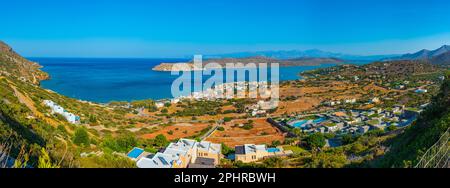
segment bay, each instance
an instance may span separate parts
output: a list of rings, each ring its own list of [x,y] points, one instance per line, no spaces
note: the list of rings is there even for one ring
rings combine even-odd
[[[37,62],[43,66],[42,70],[50,74],[51,79],[42,81],[41,86],[72,98],[101,103],[106,103],[112,101],[128,101],[148,99],[154,99],[154,100],[177,97],[171,95],[171,86],[173,81],[179,77],[168,72],[161,72],[150,70],[155,66],[163,62],[168,63],[185,62],[189,59],[147,59],[103,58],[30,58],[30,60]],[[278,78],[281,81],[300,79],[299,73],[304,71],[333,66],[331,63],[326,65],[312,66],[280,67]],[[206,75],[203,80],[209,79]]]

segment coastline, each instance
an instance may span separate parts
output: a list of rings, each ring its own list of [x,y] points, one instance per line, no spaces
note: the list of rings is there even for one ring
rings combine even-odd
[[[42,81],[41,86],[46,89],[49,89],[63,95],[76,99],[84,101],[89,101],[100,104],[105,104],[114,101],[125,101],[129,102],[143,100],[165,100],[174,98],[171,93],[171,84],[178,76],[162,71],[153,71],[148,69],[149,65],[154,66],[172,60],[162,59],[129,59],[125,60],[121,59],[73,59],[69,58],[53,59],[40,58],[38,62],[43,66],[43,71],[48,72],[52,79]],[[280,82],[296,80],[303,78],[298,74],[306,71],[330,67],[342,64],[347,64],[351,62],[336,64],[327,64],[307,66],[280,66],[279,76]],[[204,82],[211,76],[204,76]],[[173,63],[180,62],[173,58]]]

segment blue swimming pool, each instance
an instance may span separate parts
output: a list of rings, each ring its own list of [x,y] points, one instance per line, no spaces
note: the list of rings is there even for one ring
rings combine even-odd
[[[310,120],[300,120],[293,122],[291,125],[294,127],[299,128],[303,128],[306,123],[310,122]],[[326,118],[322,117],[314,120],[312,120],[312,123],[318,124],[319,123],[326,121]]]
[[[313,123],[320,123],[326,120],[325,118],[321,117],[321,118],[313,120]]]
[[[267,151],[271,153],[281,152],[280,151],[280,149],[278,148],[268,148]]]
[[[139,148],[135,148],[129,152],[127,156],[134,159],[138,158],[144,151],[144,150]]]
[[[297,128],[301,128],[302,126],[308,122],[308,120],[298,120],[300,121],[293,122],[292,126]]]

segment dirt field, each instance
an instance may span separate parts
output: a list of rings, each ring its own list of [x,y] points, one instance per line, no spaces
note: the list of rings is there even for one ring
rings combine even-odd
[[[144,135],[143,137],[146,138],[155,138],[158,134],[163,134],[167,139],[172,140],[180,138],[184,138],[196,135],[197,134],[201,131],[209,126],[209,124],[197,124],[183,123],[179,123],[181,124],[176,124],[172,126],[163,127],[159,130],[153,133]],[[174,132],[172,133],[174,134],[169,134],[170,131]]]
[[[274,114],[276,115],[280,115],[286,113],[290,114],[296,112],[301,112],[305,111],[310,110],[315,106],[319,105],[321,101],[321,100],[317,98],[306,97],[302,97],[294,101],[280,102],[278,109]]]
[[[284,136],[278,129],[267,123],[265,119],[253,119],[254,123],[254,127],[250,130],[246,130],[239,127],[234,127],[235,124],[242,124],[247,122],[249,120],[237,120],[229,122],[224,125],[225,131],[216,131],[209,137],[205,140],[217,143],[223,143],[230,147],[233,147],[237,145],[250,144],[271,144],[274,140],[284,141]]]

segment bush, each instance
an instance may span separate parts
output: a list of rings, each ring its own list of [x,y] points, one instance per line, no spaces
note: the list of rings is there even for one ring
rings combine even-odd
[[[251,124],[244,124],[242,127],[242,129],[249,130],[253,129],[253,125]]]
[[[311,149],[316,148],[321,148],[326,145],[326,140],[323,134],[321,133],[315,133],[313,134],[308,136],[305,140],[308,145]]]
[[[231,148],[229,147],[223,143],[221,144],[222,150],[222,154],[226,156],[235,152],[234,148]]]
[[[226,117],[222,120],[225,122],[229,122],[233,120],[233,118],[231,117]]]
[[[81,127],[76,129],[73,140],[74,144],[81,146],[88,146],[90,143],[90,141],[88,133],[85,128],[81,128]]]
[[[123,134],[115,138],[109,136],[104,139],[102,143],[102,146],[110,149],[114,151],[119,152],[125,153],[131,150],[132,148],[137,146],[138,145],[138,141],[134,135],[132,134]]]
[[[349,144],[353,143],[354,142],[357,140],[357,137],[355,137],[351,134],[347,134],[343,136],[342,139],[342,144],[346,145]]]
[[[224,127],[218,127],[217,130],[220,131],[224,131],[225,130]]]
[[[246,130],[250,130],[253,129],[253,120],[249,120],[248,122],[244,124],[241,128]]]
[[[282,144],[281,143],[279,140],[276,140],[272,141],[272,142],[271,146],[273,147],[277,147]]]
[[[169,142],[165,136],[161,134],[159,135],[157,135],[153,141],[153,144],[156,146],[161,147],[165,147]]]
[[[392,131],[397,130],[397,127],[393,125],[387,127],[387,131]]]

